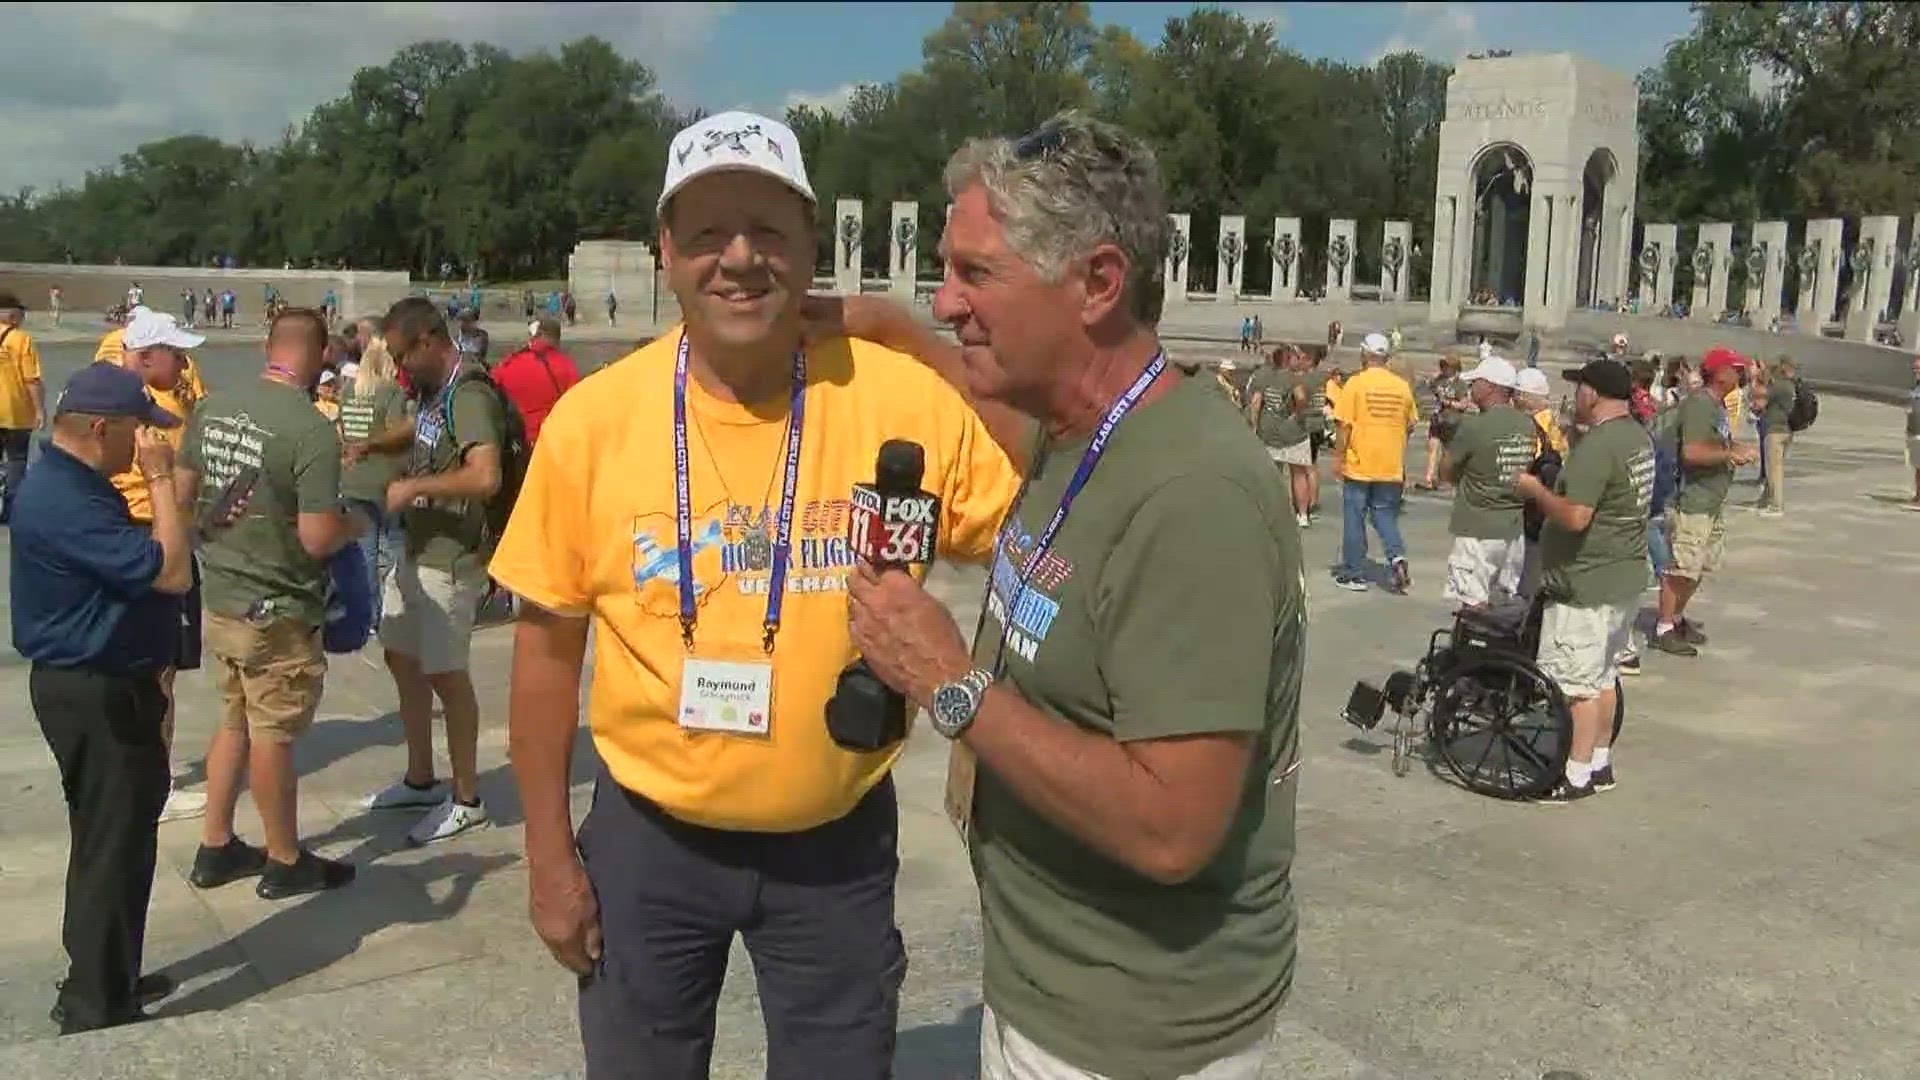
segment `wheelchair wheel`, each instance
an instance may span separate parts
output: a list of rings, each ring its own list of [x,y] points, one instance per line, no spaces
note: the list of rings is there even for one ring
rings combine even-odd
[[[1563,773],[1572,735],[1572,718],[1559,688],[1524,659],[1510,655],[1487,654],[1467,659],[1448,672],[1437,689],[1430,728],[1440,757],[1463,785],[1478,793],[1505,799],[1536,798],[1549,790]]]

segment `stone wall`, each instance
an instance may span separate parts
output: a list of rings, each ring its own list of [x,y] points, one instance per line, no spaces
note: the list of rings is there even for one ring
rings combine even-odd
[[[406,272],[250,269],[218,270],[212,268],[0,263],[0,291],[14,292],[30,311],[45,311],[51,286],[62,287],[64,309],[75,312],[103,312],[123,302],[128,288],[136,281],[142,287],[146,303],[154,309],[178,315],[182,307],[181,290],[234,290],[241,321],[256,322],[264,309],[264,288],[271,284],[285,301],[296,306],[320,306],[328,289],[334,290],[342,315],[349,318],[382,313],[394,302],[410,294],[411,280]]]

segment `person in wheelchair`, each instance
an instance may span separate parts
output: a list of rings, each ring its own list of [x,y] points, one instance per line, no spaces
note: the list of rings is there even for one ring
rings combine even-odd
[[[1615,786],[1609,746],[1619,657],[1626,648],[1637,602],[1646,580],[1646,519],[1655,476],[1653,447],[1645,429],[1632,419],[1629,408],[1633,386],[1629,370],[1616,359],[1596,359],[1565,375],[1575,385],[1576,418],[1588,432],[1570,451],[1552,488],[1526,471],[1514,477],[1514,490],[1538,509],[1545,519],[1540,545],[1544,602],[1536,661],[1541,672],[1558,685],[1567,700],[1574,730],[1562,780],[1545,798],[1556,803],[1574,801]]]
[[[1477,411],[1461,416],[1443,432],[1445,448],[1440,465],[1441,480],[1456,486],[1449,528],[1454,541],[1448,558],[1444,596],[1461,607],[1478,609],[1519,592],[1523,555],[1523,501],[1513,489],[1516,474],[1526,469],[1534,457],[1535,430],[1531,419],[1510,405],[1519,374],[1509,361],[1492,355],[1464,376],[1467,399]]]

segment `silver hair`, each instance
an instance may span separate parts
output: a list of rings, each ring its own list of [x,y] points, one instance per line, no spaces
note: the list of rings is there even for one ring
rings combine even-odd
[[[1013,251],[1045,280],[1057,282],[1069,263],[1103,244],[1114,244],[1129,259],[1123,302],[1126,310],[1144,325],[1158,324],[1164,293],[1164,266],[1171,230],[1159,168],[1150,148],[1118,127],[1074,112],[1063,112],[1020,140],[997,138],[971,140],[951,157],[943,178],[950,197],[978,182]]]

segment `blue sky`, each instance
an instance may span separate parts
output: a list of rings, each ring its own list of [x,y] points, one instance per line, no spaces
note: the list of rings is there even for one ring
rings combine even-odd
[[[1392,48],[1410,47],[1444,60],[1489,47],[1526,51],[1574,51],[1632,74],[1658,61],[1666,44],[1687,31],[1692,19],[1686,3],[1559,4],[1555,3],[1252,3],[1221,5],[1256,18],[1277,20],[1280,41],[1303,54],[1366,64]],[[716,21],[697,70],[674,70],[668,89],[712,107],[749,105],[765,109],[784,105],[791,98],[832,101],[849,86],[864,82],[882,82],[918,65],[920,41],[946,17],[951,5],[937,3],[855,4],[742,4],[734,5]],[[1146,43],[1157,41],[1165,21],[1201,5],[1167,3],[1095,3],[1095,21],[1125,25]]]
[[[885,81],[920,64],[920,42],[951,10],[947,3],[514,3],[202,4],[137,1],[128,3],[8,3],[0,61],[0,191],[78,183],[88,169],[110,164],[144,142],[190,133],[269,144],[321,103],[344,94],[356,69],[387,62],[402,44],[438,38],[491,43],[521,53],[596,33],[654,70],[670,99],[714,110],[744,106],[778,114],[791,102],[835,105],[858,83]],[[1574,51],[1630,74],[1656,62],[1666,44],[1686,31],[1692,18],[1682,3],[1555,4],[1551,3],[1243,3],[1222,5],[1277,24],[1280,41],[1306,55],[1367,64],[1390,49],[1413,48],[1445,62],[1488,47],[1527,51]],[[1166,18],[1194,9],[1192,4],[1095,3],[1095,19],[1126,25],[1148,44],[1157,41]]]

